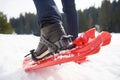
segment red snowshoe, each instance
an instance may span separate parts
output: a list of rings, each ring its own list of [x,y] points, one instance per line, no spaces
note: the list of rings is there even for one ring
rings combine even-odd
[[[82,34],[72,42],[72,43],[76,45],[76,47],[69,50],[62,51],[57,55],[52,56],[48,58],[38,61],[34,61],[31,59],[26,60],[26,58],[23,62],[23,68],[26,72],[39,69],[55,65],[64,63],[68,62],[73,61],[80,64],[81,63],[86,61],[86,57],[89,55],[93,55],[92,54],[98,53],[101,47],[109,44],[111,40],[111,36],[109,32],[103,31],[96,36],[95,33],[96,29],[94,28],[91,29],[87,31]]]

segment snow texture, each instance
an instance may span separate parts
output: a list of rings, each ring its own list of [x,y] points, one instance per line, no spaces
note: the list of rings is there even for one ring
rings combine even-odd
[[[23,68],[22,67],[22,62],[24,58],[24,54],[25,55],[30,52],[28,51],[37,47],[39,41],[39,37],[38,37],[31,35],[6,35],[0,34],[0,80],[120,80],[120,34],[116,34],[112,33],[112,40],[110,44],[111,45],[106,46],[101,48],[101,50],[98,54],[92,55],[88,57],[89,61],[81,64],[80,65],[76,63],[72,62],[67,63],[46,68],[28,73],[24,72]]]

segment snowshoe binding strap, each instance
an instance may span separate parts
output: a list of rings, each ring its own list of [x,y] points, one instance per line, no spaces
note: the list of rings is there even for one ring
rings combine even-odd
[[[71,40],[72,36],[70,35],[63,35],[60,39],[60,40],[54,43],[48,40],[43,36],[41,36],[41,42],[45,44],[47,47],[48,45],[48,49],[50,50],[50,52],[54,53],[58,53],[59,51],[73,48],[73,45],[68,45],[72,42],[72,38]]]
[[[72,40],[71,38],[74,36],[68,35],[63,35],[60,40],[55,43],[58,47],[61,51],[62,50],[70,49],[73,48],[69,46],[72,46],[69,44],[73,41]]]
[[[41,60],[51,55],[54,55],[50,52],[49,52],[44,56],[40,58],[36,58],[38,57],[36,54],[36,53],[34,49],[29,51],[31,52],[23,57],[29,57],[27,56],[31,55],[32,60],[37,61]]]
[[[49,41],[43,36],[42,35],[40,41],[43,43],[49,48],[50,52],[57,52],[58,48],[55,44]]]

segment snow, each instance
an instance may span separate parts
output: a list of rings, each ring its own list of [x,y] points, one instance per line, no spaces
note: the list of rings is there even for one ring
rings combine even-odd
[[[103,47],[99,53],[88,57],[89,61],[81,64],[80,65],[76,63],[72,62],[67,63],[46,68],[28,73],[24,72],[23,68],[22,67],[22,62],[26,54],[29,53],[29,50],[34,49],[37,47],[39,41],[39,37],[38,37],[31,35],[8,35],[0,34],[0,80],[120,80],[120,42],[120,34],[118,34],[112,33],[112,40],[110,44],[110,45]]]

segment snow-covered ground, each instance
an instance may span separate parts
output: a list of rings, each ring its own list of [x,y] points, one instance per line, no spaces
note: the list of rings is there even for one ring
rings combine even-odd
[[[72,62],[67,63],[60,65],[58,65],[47,68],[42,69],[34,72],[28,73],[24,72],[24,71],[22,68],[22,63],[25,54],[29,53],[29,50],[34,49],[36,48],[39,41],[39,38],[32,35],[6,35],[0,34],[0,80],[120,80],[120,34],[114,34],[113,32],[112,36],[112,40],[110,45],[103,47],[99,53],[88,57],[90,61],[85,63],[79,64]]]

